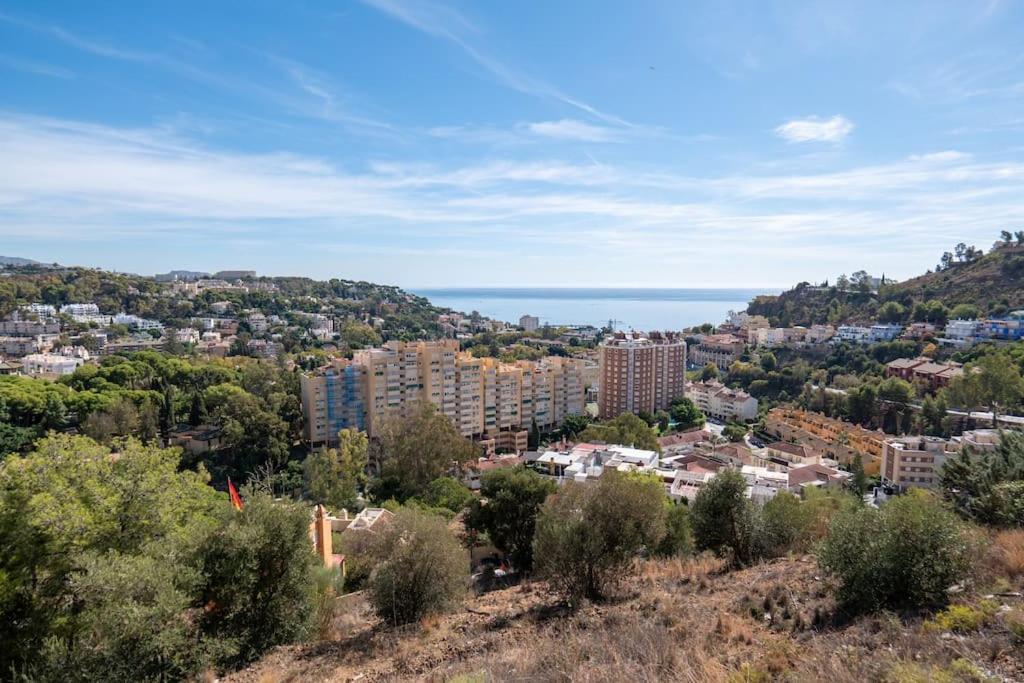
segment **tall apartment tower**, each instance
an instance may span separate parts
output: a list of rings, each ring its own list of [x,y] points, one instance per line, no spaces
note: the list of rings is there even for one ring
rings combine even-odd
[[[338,432],[346,428],[365,430],[365,368],[343,359],[335,359],[332,364],[313,373],[305,374],[300,376],[301,401],[306,424],[306,439],[313,445],[331,444],[337,441]]]
[[[602,419],[613,418],[624,412],[633,413],[644,411],[651,413],[668,408],[673,399],[684,395],[685,384],[686,344],[682,337],[672,332],[652,332],[645,336],[638,333],[620,333],[607,338],[600,346],[600,377],[599,414]]]

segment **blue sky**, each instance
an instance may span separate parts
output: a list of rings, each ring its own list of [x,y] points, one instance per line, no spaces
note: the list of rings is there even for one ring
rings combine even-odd
[[[937,2],[563,2],[447,3],[419,0],[351,0],[335,2],[179,2],[169,3],[0,2],[0,254],[150,273],[173,269],[253,268],[263,273],[355,278],[411,286],[782,286],[859,269],[903,278],[922,272],[958,241],[988,247],[1000,229],[1024,229],[1024,1]]]

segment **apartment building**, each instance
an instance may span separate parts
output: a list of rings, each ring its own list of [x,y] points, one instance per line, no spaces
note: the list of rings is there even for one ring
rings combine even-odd
[[[540,325],[539,319],[537,316],[527,315],[522,315],[519,320],[519,326],[526,332],[534,332],[539,329]]]
[[[704,335],[690,352],[690,361],[693,365],[701,367],[710,363],[715,365],[719,370],[726,371],[732,363],[739,359],[745,349],[745,343],[743,339],[730,334]]]
[[[869,343],[871,338],[871,328],[861,326],[847,325],[842,325],[837,328],[836,333],[833,339],[836,342],[845,342],[862,344],[863,343]]]
[[[606,339],[599,347],[600,382],[599,413],[602,418],[613,418],[623,413],[654,412],[668,408],[673,399],[685,394],[686,342],[673,332],[652,332],[647,335],[619,332]]]
[[[365,368],[343,359],[334,359],[331,365],[300,377],[301,398],[303,413],[305,417],[305,438],[313,445],[332,445],[337,443],[339,431],[346,428],[365,430],[365,411],[364,398]]]
[[[1015,311],[1003,318],[993,319],[989,319],[985,321],[983,329],[983,334],[989,338],[1012,341],[1018,341],[1024,338],[1024,311]]]
[[[963,370],[961,364],[953,362],[943,363],[936,363],[926,356],[912,359],[908,358],[897,359],[888,363],[886,367],[887,377],[898,377],[907,381],[927,385],[932,392],[949,385],[952,379],[963,374]]]
[[[999,431],[992,429],[965,431],[962,435],[947,440],[940,437],[924,436],[909,436],[886,439],[882,453],[881,474],[884,482],[906,488],[935,488],[941,484],[941,469],[949,459],[956,456],[965,447],[971,454],[994,450],[999,442]]]
[[[944,341],[955,346],[970,346],[984,338],[984,325],[982,321],[971,319],[966,320],[962,319],[947,321],[944,331]]]
[[[716,380],[701,382],[688,382],[685,386],[685,396],[691,400],[706,416],[723,421],[734,421],[745,422],[757,419],[758,404],[757,400],[744,391],[731,389]]]
[[[388,418],[410,418],[422,403],[428,402],[449,418],[463,436],[492,441],[497,449],[519,448],[533,423],[543,430],[555,428],[569,415],[582,413],[584,409],[582,374],[574,359],[550,357],[540,361],[520,361],[514,364],[503,363],[493,358],[477,358],[459,351],[459,343],[453,339],[434,342],[390,342],[383,347],[357,351],[350,363],[334,362],[333,369],[346,368],[344,377],[334,381],[344,383],[344,390],[337,389],[333,400],[319,404],[316,398],[326,399],[331,367],[306,375],[304,380],[303,405],[307,423],[307,438],[314,443],[335,438],[339,420],[365,430],[372,436],[378,434]]]
[[[810,411],[781,407],[770,410],[765,419],[766,430],[780,440],[809,446],[843,464],[849,464],[857,454],[861,455],[865,470],[870,475],[877,474],[885,437],[883,433],[865,429],[857,425]]]
[[[21,360],[24,374],[35,377],[46,377],[50,378],[73,374],[77,368],[84,364],[88,357],[88,352],[78,355],[68,355],[48,353],[32,354],[26,356]]]

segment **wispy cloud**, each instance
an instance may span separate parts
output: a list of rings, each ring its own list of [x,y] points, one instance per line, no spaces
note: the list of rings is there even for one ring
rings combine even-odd
[[[818,142],[840,143],[853,131],[854,124],[842,115],[836,115],[826,119],[815,117],[791,120],[775,128],[775,134],[781,138],[791,143]]]
[[[444,5],[423,0],[359,0],[365,4],[424,33],[447,40],[458,47],[475,62],[507,87],[528,95],[557,101],[575,108],[605,123],[626,127],[635,125],[622,118],[599,109],[578,98],[565,93],[556,87],[540,79],[533,77],[503,63],[475,45],[469,36],[479,33],[479,28],[455,10]]]
[[[531,132],[541,136],[552,138],[593,142],[612,142],[621,140],[621,130],[603,126],[598,126],[572,119],[563,119],[554,121],[544,121],[527,124],[527,128]]]
[[[380,162],[361,173],[347,172],[320,158],[287,154],[246,154],[211,149],[163,130],[113,128],[70,121],[0,114],[0,224],[5,235],[44,234],[78,240],[86,224],[92,240],[99,234],[140,236],[150,231],[193,225],[241,239],[256,236],[267,221],[323,239],[343,226],[346,235],[357,235],[362,225],[376,240],[401,239],[428,229],[432,239],[471,238],[501,228],[500,234],[513,234],[538,248],[615,239],[629,242],[628,250],[653,249],[684,234],[742,240],[747,248],[778,246],[780,239],[801,250],[800,240],[898,238],[917,248],[921,239],[965,238],[995,231],[1024,217],[1024,163],[984,162],[951,150],[917,155],[888,163],[816,174],[688,177],[605,164],[506,160],[466,166]]]
[[[358,114],[341,105],[336,89],[326,76],[297,61],[274,55],[262,54],[287,76],[292,89],[256,82],[250,77],[238,77],[204,65],[200,65],[164,53],[123,47],[92,38],[84,37],[61,26],[37,23],[0,13],[0,20],[51,38],[83,52],[99,57],[156,68],[197,83],[243,97],[273,104],[296,116],[333,122],[365,132],[395,134],[391,125],[371,117]],[[191,41],[190,52],[196,52],[197,43]]]
[[[28,60],[21,59],[6,55],[0,55],[0,66],[1,66],[32,74],[55,78],[66,79],[74,78],[74,73],[66,68],[49,64]]]

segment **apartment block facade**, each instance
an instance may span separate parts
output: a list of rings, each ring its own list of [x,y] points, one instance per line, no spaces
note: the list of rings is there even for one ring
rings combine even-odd
[[[604,341],[599,348],[600,379],[599,413],[601,418],[613,418],[623,413],[654,412],[668,408],[672,400],[685,394],[686,344],[682,337],[671,332],[652,332],[645,336],[638,333],[617,333]]]
[[[730,365],[741,357],[746,344],[742,338],[729,334],[703,335],[692,351],[691,363],[701,368],[710,363],[715,365],[720,371],[727,371]]]
[[[331,365],[315,372],[301,375],[300,379],[302,408],[305,419],[305,438],[313,445],[324,445],[336,442],[339,430],[349,428],[365,430],[365,407],[364,400],[365,368],[343,359],[336,359]]]
[[[506,436],[510,432],[526,432],[535,421],[540,429],[554,429],[569,415],[580,414],[584,411],[582,370],[573,359],[551,357],[538,361],[520,361],[514,364],[504,363],[494,358],[478,358],[460,351],[456,340],[425,342],[390,342],[383,347],[357,351],[351,362],[337,361],[330,367],[303,376],[303,406],[307,424],[307,437],[311,443],[329,443],[336,439],[337,430],[346,426],[355,426],[375,437],[389,418],[410,418],[423,402],[428,402],[449,418],[463,436],[484,440],[490,439],[499,444],[519,444],[526,435]],[[328,386],[333,382],[333,393],[328,398]]]

